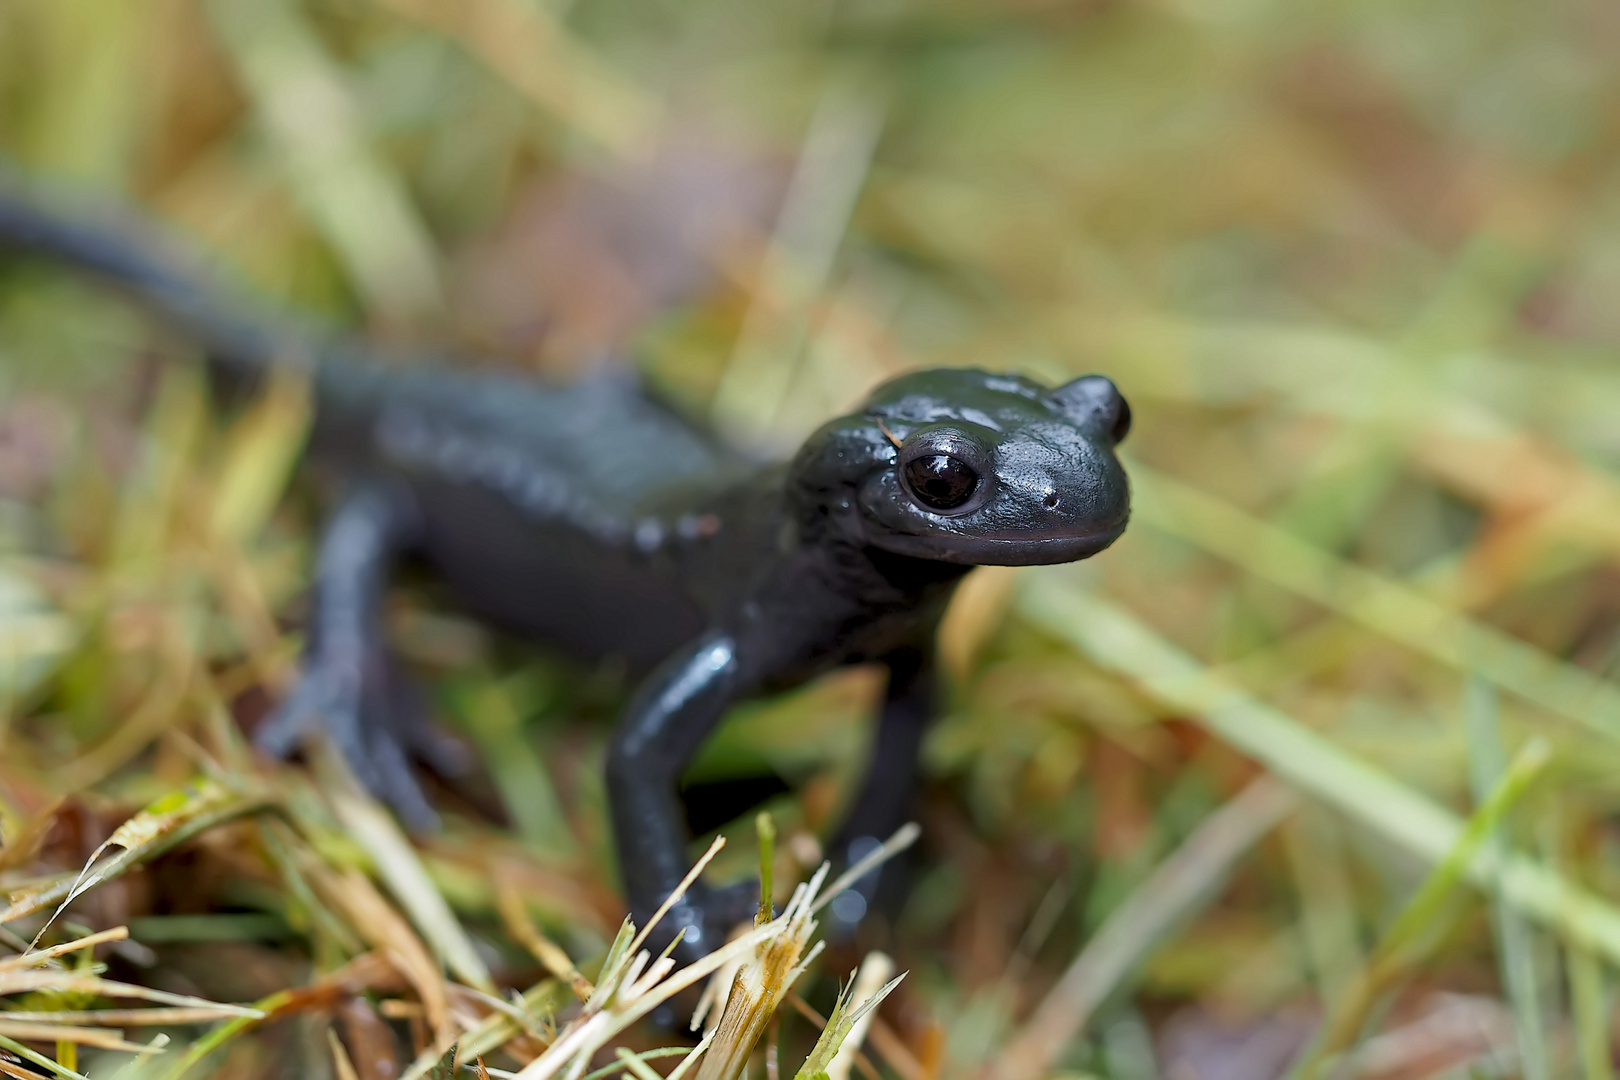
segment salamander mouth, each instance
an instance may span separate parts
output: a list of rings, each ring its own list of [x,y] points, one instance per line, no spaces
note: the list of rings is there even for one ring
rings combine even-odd
[[[1123,521],[1105,528],[1081,533],[1067,533],[1041,537],[982,537],[926,535],[907,536],[900,545],[891,542],[902,538],[896,535],[885,547],[932,560],[965,565],[997,565],[1012,566],[1061,564],[1087,558],[1104,550],[1123,534],[1127,525]]]

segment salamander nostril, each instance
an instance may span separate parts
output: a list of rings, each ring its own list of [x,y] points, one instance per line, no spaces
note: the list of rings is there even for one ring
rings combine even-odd
[[[1046,510],[1054,510],[1058,508],[1061,503],[1061,497],[1056,491],[1047,493],[1043,500],[1043,505]]]

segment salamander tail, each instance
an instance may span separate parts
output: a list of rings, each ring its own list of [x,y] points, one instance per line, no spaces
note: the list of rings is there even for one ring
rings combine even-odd
[[[70,213],[57,209],[57,200],[37,197],[14,177],[0,175],[0,260],[21,257],[55,262],[104,281],[202,348],[213,366],[229,378],[254,378],[273,362],[307,362],[313,358],[299,346],[300,335],[271,324],[236,300],[209,287],[201,263],[154,226],[132,214],[77,207]]]

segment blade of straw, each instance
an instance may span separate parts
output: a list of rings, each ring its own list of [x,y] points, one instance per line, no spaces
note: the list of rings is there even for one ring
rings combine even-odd
[[[1044,1075],[1067,1045],[1082,1032],[1099,1006],[1179,923],[1208,902],[1237,861],[1297,807],[1296,793],[1268,776],[1257,781],[1199,825],[1198,829],[1114,909],[1025,1025],[998,1054],[991,1073],[998,1080]]]
[[[627,951],[631,956],[641,947],[653,929],[675,904],[679,902],[709,863],[726,844],[725,836],[717,836],[709,848],[690,870],[676,887],[666,898],[633,940]]]

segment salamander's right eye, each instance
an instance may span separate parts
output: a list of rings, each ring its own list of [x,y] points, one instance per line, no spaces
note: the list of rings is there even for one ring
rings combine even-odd
[[[997,478],[992,455],[968,424],[942,423],[914,429],[902,440],[882,429],[898,449],[895,466],[899,487],[915,507],[934,514],[953,517],[971,514],[992,498],[997,488]]]
[[[902,473],[909,491],[918,502],[931,510],[946,511],[960,507],[972,497],[980,483],[979,474],[963,461],[947,454],[933,454],[914,458],[904,466]]]

